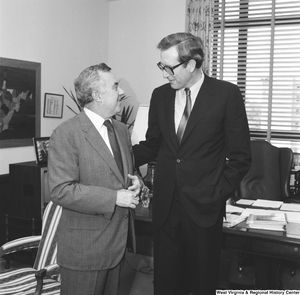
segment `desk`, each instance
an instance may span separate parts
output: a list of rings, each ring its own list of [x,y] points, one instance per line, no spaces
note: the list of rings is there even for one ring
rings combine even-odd
[[[266,258],[273,258],[300,262],[300,239],[288,237],[285,232],[266,231],[264,230],[248,229],[245,221],[232,228],[223,228],[223,249],[234,250],[234,251],[247,253]],[[153,241],[152,237],[153,231],[151,220],[152,222],[151,202],[149,208],[143,208],[139,204],[135,210],[135,220],[137,240],[137,250],[138,254],[153,256]]]
[[[288,260],[300,262],[300,239],[288,237],[285,232],[271,231],[264,230],[248,229],[245,221],[232,228],[223,228],[223,247],[229,249],[239,251],[256,255],[260,255],[270,257]]]

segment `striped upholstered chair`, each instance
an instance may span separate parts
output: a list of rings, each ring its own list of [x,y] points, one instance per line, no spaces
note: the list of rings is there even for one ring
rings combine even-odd
[[[8,242],[0,247],[0,257],[22,250],[36,248],[38,248],[36,259],[32,268],[23,268],[2,273],[0,273],[0,294],[2,295],[41,294],[60,294],[59,269],[58,265],[56,264],[57,248],[57,237],[56,233],[61,215],[61,207],[49,202],[44,212],[42,226],[42,236],[33,236],[21,238],[13,241]]]

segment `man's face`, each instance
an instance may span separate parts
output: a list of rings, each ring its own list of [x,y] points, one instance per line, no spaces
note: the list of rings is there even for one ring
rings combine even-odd
[[[117,113],[121,110],[120,103],[120,96],[125,92],[119,87],[119,83],[111,72],[101,72],[101,74],[102,80],[100,81],[101,85],[101,97],[103,101],[103,106],[104,110],[107,115],[107,117],[111,117]]]
[[[182,64],[174,69],[174,75],[170,75],[165,71],[163,71],[163,77],[165,78],[169,81],[172,88],[178,90],[176,89],[180,89],[191,86],[189,84],[189,83],[192,78],[193,75],[189,67],[184,64]],[[172,47],[168,49],[161,51],[160,56],[160,62],[165,66],[173,67],[179,64],[180,63],[178,53],[176,47]]]

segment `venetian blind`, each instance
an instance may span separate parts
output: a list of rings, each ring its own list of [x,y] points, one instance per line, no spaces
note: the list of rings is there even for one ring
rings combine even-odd
[[[294,152],[300,152],[300,0],[215,0],[214,9],[212,58],[211,75],[238,84],[244,96],[246,109],[252,138],[263,138],[278,146],[290,146]]]

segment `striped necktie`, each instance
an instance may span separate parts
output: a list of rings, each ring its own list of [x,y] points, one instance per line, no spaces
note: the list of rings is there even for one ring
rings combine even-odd
[[[185,88],[186,96],[186,103],[184,111],[177,131],[177,137],[178,143],[180,143],[182,139],[187,123],[191,112],[191,92],[189,88]]]
[[[120,171],[123,177],[123,167],[121,154],[120,149],[116,136],[114,128],[110,120],[106,120],[104,123],[108,130],[108,136],[115,160]]]

